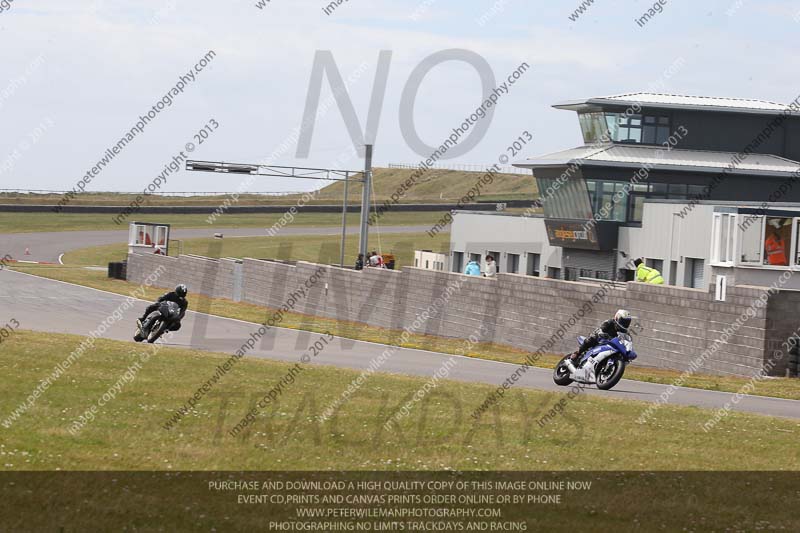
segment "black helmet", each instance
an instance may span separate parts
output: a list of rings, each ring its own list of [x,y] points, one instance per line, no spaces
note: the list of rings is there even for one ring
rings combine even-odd
[[[188,291],[187,286],[184,284],[179,284],[175,289],[175,293],[180,297],[184,297],[187,295]]]

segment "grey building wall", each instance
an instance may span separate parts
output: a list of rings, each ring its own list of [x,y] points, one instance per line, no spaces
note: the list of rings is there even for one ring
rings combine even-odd
[[[712,225],[714,205],[700,204],[685,212],[686,202],[657,202],[649,201],[645,203],[642,227],[620,227],[617,250],[601,252],[567,249],[549,245],[543,217],[528,217],[490,213],[456,213],[451,229],[451,255],[455,251],[485,255],[487,251],[500,251],[502,256],[501,271],[505,271],[504,267],[508,252],[522,254],[520,272],[525,273],[525,266],[531,252],[540,254],[541,276],[547,276],[547,266],[562,270],[559,278],[563,279],[565,267],[584,268],[605,271],[614,267],[623,268],[635,258],[655,259],[663,262],[662,274],[667,282],[674,278],[676,286],[691,287],[691,259],[703,259],[705,287],[711,278],[710,258]]]
[[[711,276],[710,260],[714,206],[706,204],[697,204],[691,210],[683,211],[687,204],[683,202],[645,202],[642,227],[620,227],[618,249],[629,257],[620,257],[618,264],[622,265],[638,257],[663,261],[662,275],[668,284],[673,279],[676,286],[691,287],[691,262],[686,259],[702,259],[704,263],[704,279],[707,287]]]
[[[785,325],[770,331],[767,308],[753,308],[752,315],[723,343],[717,341],[731,324],[751,308],[764,289],[729,286],[727,302],[715,302],[710,291],[631,283],[602,288],[599,284],[556,280],[501,273],[496,280],[409,268],[398,271],[369,269],[359,272],[335,267],[299,262],[295,265],[244,258],[242,270],[244,301],[276,309],[287,304],[314,276],[318,280],[296,301],[295,312],[399,330],[410,326],[450,285],[461,284],[442,309],[415,332],[464,339],[476,333],[482,324],[486,329],[481,340],[510,345],[533,352],[555,339],[548,352],[565,353],[575,349],[577,336],[589,332],[620,308],[629,308],[642,328],[635,340],[640,365],[685,370],[696,360],[702,372],[750,376],[761,369],[768,350],[784,333]],[[233,298],[236,261],[226,259],[212,260],[191,256],[170,257],[130,254],[128,258],[128,281],[141,282],[161,264],[166,270],[157,282],[167,288],[188,278],[191,292]],[[794,305],[797,295],[774,295],[780,306]]]
[[[673,132],[683,125],[690,133],[678,141],[676,148],[685,149],[738,152],[750,144],[778,115],[762,115],[750,113],[678,109],[659,108],[647,105],[642,107],[642,113],[669,116]],[[771,154],[800,161],[800,117],[790,117],[774,131],[770,138],[754,149],[755,153]],[[625,112],[625,106],[607,106],[609,111]]]
[[[731,113],[714,113],[683,110],[674,110],[672,114],[672,125],[673,131],[682,125],[688,130],[689,134],[679,142],[678,147],[684,149],[738,152],[745,149],[776,117],[771,115],[762,116],[753,114]],[[763,143],[754,149],[755,153],[771,154],[785,157],[786,140],[786,131],[784,127],[780,127]]]
[[[800,335],[800,318],[797,311],[800,307],[800,292],[794,291],[783,291],[773,296],[767,311],[767,319],[768,333],[765,350],[765,357],[770,359],[774,367],[769,374],[776,375],[785,375],[788,365],[787,345],[785,344],[791,336]],[[798,369],[792,369],[793,373]]]
[[[528,261],[533,261],[533,254],[538,254],[541,277],[546,276],[548,266],[562,269],[562,248],[550,246],[547,237],[543,217],[539,215],[527,217],[491,212],[472,213],[456,212],[451,228],[450,246],[451,264],[453,252],[464,252],[464,257],[468,258],[471,253],[479,253],[483,259],[488,251],[500,252],[500,258],[496,258],[501,268],[501,272],[507,273],[506,267],[509,253],[520,254],[520,273],[527,272]]]

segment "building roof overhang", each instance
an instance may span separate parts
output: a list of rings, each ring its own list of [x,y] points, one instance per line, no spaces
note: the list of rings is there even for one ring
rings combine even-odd
[[[755,154],[677,149],[668,150],[662,147],[612,144],[584,146],[515,162],[512,166],[529,169],[571,166],[629,168],[685,172],[720,173],[769,177],[800,177],[800,162],[768,154]]]
[[[791,105],[761,100],[736,98],[680,95],[670,94],[640,92],[600,97],[594,97],[582,100],[572,100],[556,104],[553,108],[582,112],[600,111],[605,108],[616,106],[637,109],[637,107],[647,108],[674,109],[768,115],[800,115],[800,106],[796,100]]]

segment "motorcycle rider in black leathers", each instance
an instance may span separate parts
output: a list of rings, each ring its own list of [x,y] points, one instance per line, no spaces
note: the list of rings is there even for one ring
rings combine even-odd
[[[179,284],[174,291],[165,294],[158,298],[156,302],[147,307],[142,317],[136,320],[140,329],[143,323],[149,314],[158,309],[160,304],[165,301],[170,301],[179,305],[181,310],[178,320],[170,324],[169,331],[178,331],[181,326],[180,320],[182,320],[188,307],[188,301],[186,298],[188,291],[186,284]]]
[[[630,312],[621,309],[616,312],[614,317],[603,322],[590,336],[586,337],[580,348],[569,356],[573,364],[577,364],[585,353],[592,348],[598,345],[601,341],[615,338],[620,333],[627,333],[631,323],[632,318]]]

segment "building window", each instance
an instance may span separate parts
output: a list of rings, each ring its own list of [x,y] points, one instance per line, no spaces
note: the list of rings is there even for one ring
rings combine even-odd
[[[643,208],[645,199],[673,199],[686,200],[688,196],[688,186],[684,184],[646,183],[633,183],[617,181],[607,181],[587,178],[586,183],[591,209],[597,220],[641,223],[643,215]]]
[[[501,256],[500,252],[490,250],[486,252],[487,257],[488,256],[492,256],[494,260],[495,263],[496,273],[500,273],[501,269],[500,268],[500,264]]]
[[[612,281],[613,277],[612,272],[608,271],[599,271],[595,272],[595,279],[607,280]]]
[[[565,273],[565,279],[568,281],[577,281],[580,275],[579,269],[574,267],[565,267],[564,271]]]
[[[589,144],[601,142],[612,142],[657,145],[661,145],[668,141],[671,129],[669,116],[632,114],[624,113],[610,113],[592,112],[590,113],[579,113],[579,120],[585,144]]]
[[[734,263],[736,226],[735,225],[737,218],[735,214],[715,213],[712,226],[712,240],[713,244],[712,253],[712,264],[724,266],[732,266]]]
[[[641,223],[643,218],[644,202],[647,196],[643,194],[632,194],[630,197],[629,206],[629,210],[628,221],[630,222]]]
[[[795,236],[796,241],[795,246],[795,258],[794,265],[800,265],[800,219],[796,219],[796,228],[795,232],[796,238]]]
[[[643,116],[642,144],[664,144],[668,140],[670,133],[670,125],[668,117],[660,116]]]
[[[800,244],[800,229],[799,218],[727,213],[715,213],[712,228],[712,243],[711,256],[712,266],[732,266],[737,265],[786,267],[799,264],[800,256],[797,251]],[[795,252],[791,250],[793,241],[795,245]]]
[[[597,202],[594,213],[597,215],[599,220],[625,221],[625,212],[627,205],[627,193],[625,189],[625,184],[621,182],[603,182],[601,188],[599,183],[596,197]]]
[[[685,259],[686,263],[685,286],[692,288],[704,288],[704,260],[699,258],[692,258],[686,257]]]
[[[459,251],[454,251],[453,254],[452,267],[452,271],[460,273],[463,271],[464,267],[463,261],[464,253]]]
[[[688,199],[687,188],[689,187],[685,184],[669,184],[668,189],[668,199]]]
[[[561,279],[561,269],[556,267],[547,267],[548,278],[557,279]]]
[[[515,274],[519,273],[519,261],[520,257],[519,254],[515,254],[509,253],[507,256],[507,272],[510,273]]]
[[[612,130],[615,134],[612,138],[613,141],[623,143],[633,143],[638,144],[642,142],[642,115],[628,115],[619,113],[617,114],[607,114],[611,116],[616,115],[616,131]]]
[[[700,200],[707,199],[709,192],[708,187],[700,185],[688,185],[688,198],[693,199]]]
[[[789,260],[792,226],[792,219],[780,217],[766,217],[764,244],[764,256],[765,264],[773,266],[789,266]]]
[[[568,179],[564,181],[548,178],[537,178],[537,183],[540,191],[546,191],[550,194],[544,205],[544,213],[547,218],[589,220],[593,213],[588,193],[586,180],[580,179]]]
[[[595,112],[597,113],[583,113],[579,114],[579,121],[585,143],[589,144],[601,142],[609,142],[608,131],[608,127],[603,113]]]
[[[663,273],[663,260],[659,259],[653,259],[647,258],[645,261],[646,266],[647,266],[654,269],[659,271],[659,273]]]
[[[762,248],[761,243],[764,230],[764,216],[755,216],[741,215],[737,217],[738,224],[737,228],[739,232],[739,238],[741,242],[740,256],[740,263],[758,265],[762,264]]]
[[[526,271],[527,275],[531,276],[540,277],[540,254],[528,252],[527,256],[527,260]]]

